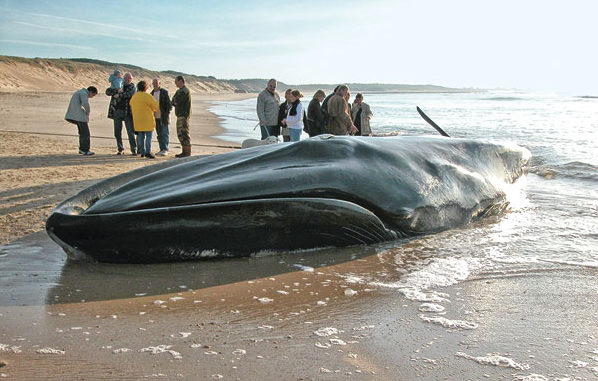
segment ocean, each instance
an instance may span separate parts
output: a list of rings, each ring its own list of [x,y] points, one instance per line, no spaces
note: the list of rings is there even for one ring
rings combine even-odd
[[[364,101],[369,104],[374,114],[371,123],[374,134],[435,135],[436,131],[423,120],[416,111],[417,105],[452,137],[470,138],[512,142],[531,150],[532,156],[527,175],[509,190],[510,210],[502,215],[398,245],[391,244],[379,249],[376,256],[390,268],[383,272],[350,274],[352,281],[399,289],[407,296],[433,300],[435,287],[456,284],[472,277],[506,274],[536,274],[543,271],[574,267],[598,269],[598,131],[598,99],[508,90],[460,93],[382,94],[365,94]],[[254,98],[232,102],[216,102],[210,110],[223,118],[226,132],[221,139],[238,142],[248,138],[259,138]],[[307,104],[312,97],[306,95],[302,103]]]

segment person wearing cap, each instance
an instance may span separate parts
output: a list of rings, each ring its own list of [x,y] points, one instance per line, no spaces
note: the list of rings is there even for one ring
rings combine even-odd
[[[109,76],[108,81],[110,83],[110,87],[106,91],[106,95],[111,96],[109,106],[108,117],[113,119],[113,117],[117,101],[117,98],[111,97],[116,94],[122,93],[123,83],[123,79],[120,70],[115,69],[113,73]]]
[[[110,88],[117,90],[121,89],[122,92],[123,85],[123,81],[121,72],[117,69],[115,69],[113,73],[109,76],[108,81],[110,84]]]

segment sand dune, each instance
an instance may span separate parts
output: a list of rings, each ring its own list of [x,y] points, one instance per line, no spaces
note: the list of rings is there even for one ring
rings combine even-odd
[[[54,59],[36,58],[32,59],[19,57],[0,56],[0,91],[72,91],[83,87],[96,86],[101,92],[110,85],[107,80],[116,68],[123,72],[131,72],[135,80],[150,80],[157,77],[165,84],[173,84],[175,76],[181,74],[174,72],[157,72],[126,64],[111,64],[103,61],[87,60]],[[187,86],[194,93],[233,93],[237,88],[226,81],[216,79],[212,77],[204,77],[185,74]]]

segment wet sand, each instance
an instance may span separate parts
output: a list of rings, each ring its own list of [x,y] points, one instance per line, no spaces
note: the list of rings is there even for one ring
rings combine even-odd
[[[390,254],[401,252],[421,253],[428,249],[424,240],[364,247],[277,254],[239,260],[198,262],[172,265],[122,266],[67,262],[66,255],[43,234],[44,219],[58,202],[99,180],[152,162],[146,159],[116,156],[111,123],[106,117],[103,97],[92,98],[92,157],[76,156],[77,142],[72,126],[61,120],[70,94],[48,93],[12,94],[0,93],[3,125],[0,129],[0,219],[3,246],[0,251],[0,376],[16,380],[81,379],[221,379],[244,380],[267,379],[477,380],[486,379],[515,380],[574,379],[598,379],[598,284],[596,269],[567,266],[546,266],[537,272],[483,273],[451,286],[433,288],[421,301],[395,289],[354,281],[369,273],[384,278],[389,272],[403,269]],[[209,137],[219,134],[218,118],[201,108],[206,97],[196,95],[191,126],[195,154],[211,154],[231,151],[230,144]],[[171,143],[177,139],[171,127]]]
[[[254,258],[227,262],[229,267],[219,271],[221,285],[193,288],[188,286],[192,276],[164,285],[166,292],[155,291],[124,298],[121,291],[110,294],[117,276],[104,268],[104,282],[94,282],[104,301],[86,301],[94,294],[80,272],[84,264],[63,265],[54,278],[43,269],[4,273],[2,278],[24,279],[24,284],[2,285],[3,289],[23,288],[53,296],[44,302],[20,306],[2,300],[0,308],[2,326],[0,358],[7,364],[1,371],[13,379],[139,379],[152,378],[177,379],[341,379],[410,380],[467,379],[543,380],[529,376],[541,374],[548,379],[565,378],[592,380],[596,375],[598,303],[596,298],[595,271],[573,268],[527,274],[483,274],[460,284],[435,290],[446,302],[427,303],[408,299],[396,291],[354,283],[352,277],[387,269],[388,265],[376,254],[382,247],[369,247],[363,257],[351,260],[351,252],[342,260],[317,267],[319,252],[297,253],[293,256],[275,255],[272,259]],[[233,274],[248,268],[266,266],[273,270],[261,278],[258,272],[239,282]],[[297,264],[298,271],[274,269],[271,262]],[[442,313],[425,311],[430,303],[446,307]],[[70,298],[85,301],[62,303],[60,299]],[[59,293],[61,287],[69,290],[68,295]],[[129,274],[140,270],[128,267]],[[148,277],[151,282],[162,282],[156,278]]]

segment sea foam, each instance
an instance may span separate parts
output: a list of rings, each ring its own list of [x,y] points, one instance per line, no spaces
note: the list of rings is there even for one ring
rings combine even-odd
[[[483,365],[492,365],[502,367],[507,367],[516,369],[521,370],[526,370],[530,368],[529,364],[515,362],[513,359],[497,354],[488,354],[485,356],[472,356],[462,352],[456,352],[455,356],[475,361]]]

